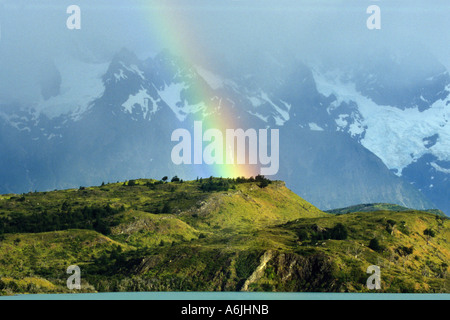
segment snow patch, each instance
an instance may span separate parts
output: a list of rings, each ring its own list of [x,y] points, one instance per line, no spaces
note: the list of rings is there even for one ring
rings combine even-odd
[[[138,93],[129,96],[128,100],[124,103],[122,105],[127,112],[131,114],[133,113],[133,108],[137,105],[141,107],[143,112],[143,118],[148,119],[149,114],[154,114],[157,110],[157,102],[150,96],[146,90],[141,87]]]
[[[430,108],[422,112],[415,108],[407,108],[403,110],[389,105],[378,105],[370,99],[364,96],[357,91],[352,83],[340,81],[340,74],[323,74],[313,71],[318,91],[327,96],[334,94],[337,100],[334,105],[339,105],[344,102],[348,103],[352,101],[356,103],[362,117],[348,130],[352,134],[359,134],[366,133],[361,141],[362,145],[374,153],[386,164],[389,169],[394,169],[399,176],[404,168],[425,154],[430,153],[434,155],[441,161],[450,161],[450,126],[449,122],[450,116],[450,95],[445,99],[436,101]],[[435,134],[440,134],[436,144],[428,149],[424,146],[423,139]],[[339,127],[343,128],[345,121],[345,116],[341,115],[335,120]]]
[[[45,101],[43,98],[32,106],[38,114],[42,113],[50,118],[54,118],[63,114],[67,114],[71,113],[74,120],[79,120],[81,116],[90,106],[94,99],[101,97],[105,89],[102,79],[109,65],[108,63],[97,64],[81,62],[76,60],[63,60],[59,61],[54,61],[61,75],[61,79],[60,94]]]
[[[117,82],[121,80],[122,79],[127,79],[127,77],[124,73],[123,69],[119,69],[119,73],[114,73],[115,81]]]
[[[138,75],[141,79],[145,80],[144,74],[137,66],[133,64],[129,66],[127,66],[122,62],[119,63],[127,70],[133,73]]]
[[[312,122],[308,124],[310,129],[310,130],[315,131],[324,131],[324,129],[316,124],[317,123]]]
[[[248,98],[251,103],[253,107],[257,107],[263,104],[263,101],[260,99],[256,97],[248,97]]]
[[[347,128],[348,123],[345,119],[349,117],[349,115],[347,114],[340,114],[336,120],[335,118],[335,121],[338,127],[339,127],[338,130],[340,129],[342,131],[346,126]]]
[[[439,165],[434,162],[431,162],[430,164],[436,171],[448,174],[450,174],[450,169],[443,168],[439,166]],[[432,179],[434,178],[433,176]]]
[[[249,111],[248,111],[250,114],[257,117],[265,122],[268,122],[268,117],[255,112]]]
[[[224,87],[224,83],[222,79],[208,70],[207,70],[200,66],[195,66],[197,72],[207,83],[210,87],[214,90]]]
[[[173,83],[165,86],[163,90],[158,90],[158,92],[163,101],[165,101],[169,107],[175,114],[179,121],[184,121],[188,115],[206,109],[206,105],[202,102],[198,104],[192,105],[183,105],[181,99],[181,92],[189,87],[184,83]]]
[[[287,110],[285,110],[273,102],[265,92],[261,92],[261,99],[267,102],[274,107],[274,108],[277,113],[274,117],[276,124],[280,126],[284,125],[284,123],[290,119],[289,112],[291,105],[290,105],[283,101],[281,101]]]

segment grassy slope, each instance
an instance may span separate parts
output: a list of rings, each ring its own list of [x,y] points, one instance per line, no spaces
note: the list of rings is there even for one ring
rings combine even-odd
[[[379,203],[372,203],[370,204],[361,204],[348,207],[329,210],[325,211],[328,213],[335,214],[345,214],[353,212],[370,212],[383,210],[394,211],[409,211],[412,209],[395,204]],[[441,216],[446,217],[446,216],[441,210],[435,209],[429,209],[423,211],[431,213]]]
[[[60,231],[30,234],[6,234],[0,245],[0,287],[4,294],[12,294],[16,292],[28,292],[32,293],[47,292],[67,292],[63,274],[67,279],[66,270],[69,265],[76,264],[82,268],[87,263],[104,252],[118,246],[128,249],[128,247],[94,231],[88,230],[65,230]],[[95,291],[92,287],[83,282],[86,292]]]
[[[369,213],[353,213],[331,217],[314,219],[302,219],[298,221],[288,223],[286,227],[295,232],[316,225],[322,228],[326,228],[341,223],[347,227],[350,236],[345,240],[307,240],[299,243],[298,253],[311,248],[327,255],[332,256],[337,268],[335,276],[344,283],[340,289],[346,291],[367,291],[364,285],[368,276],[365,272],[369,265],[377,265],[381,267],[384,291],[391,292],[449,292],[448,265],[450,261],[450,219],[436,219],[436,215],[417,211],[404,211],[400,212],[384,211],[378,211]],[[383,249],[378,252],[368,247],[372,238],[378,239]],[[436,236],[429,239],[422,232],[427,228],[431,228],[436,231]],[[412,253],[403,252],[402,247],[412,248]],[[394,227],[390,227],[394,221]]]
[[[155,180],[137,180],[138,186],[125,186],[121,183],[108,184],[104,186],[73,190],[0,196],[0,216],[9,217],[18,212],[28,215],[44,211],[57,213],[66,201],[74,211],[87,205],[119,207],[123,206],[124,210],[105,220],[111,222],[111,232],[106,236],[92,230],[67,230],[37,233],[6,234],[0,244],[0,289],[3,294],[18,292],[65,292],[66,269],[71,263],[82,267],[83,291],[158,290],[242,290],[309,291],[365,291],[365,270],[369,265],[376,264],[382,267],[383,291],[449,292],[447,263],[450,259],[450,225],[447,219],[437,220],[435,215],[417,211],[356,213],[333,215],[322,212],[287,189],[282,182],[274,182],[264,189],[253,183],[240,183],[226,191],[202,192],[197,181],[146,186]],[[299,231],[334,227],[338,223],[345,225],[349,233],[346,240],[299,240]],[[378,238],[385,251],[376,252],[368,247],[371,238]],[[437,235],[427,242],[422,230],[432,227]],[[413,247],[413,253],[405,255],[401,247]],[[167,202],[170,213],[154,213],[162,211]],[[387,228],[388,220],[396,222],[392,230]],[[261,263],[260,272],[254,272]]]

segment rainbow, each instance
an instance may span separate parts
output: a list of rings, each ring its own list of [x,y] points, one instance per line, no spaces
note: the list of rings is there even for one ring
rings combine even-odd
[[[158,47],[166,49],[173,54],[181,57],[187,63],[186,67],[189,68],[196,64],[201,65],[209,65],[210,57],[207,57],[201,49],[201,44],[197,41],[195,32],[183,14],[183,8],[168,7],[163,5],[145,7],[144,11],[146,20],[150,22],[150,26],[159,42]],[[195,101],[202,101],[207,103],[203,110],[203,115],[199,111],[192,120],[202,121],[204,130],[211,128],[215,128],[221,130],[243,128],[238,123],[236,117],[233,113],[232,97],[218,97],[213,95],[210,88],[204,81],[199,79],[190,88],[190,93]],[[184,168],[185,174],[190,176],[205,177],[213,176],[226,178],[245,177],[256,176],[259,172],[259,165],[226,164],[198,165],[193,164],[191,165],[183,165],[191,168]]]

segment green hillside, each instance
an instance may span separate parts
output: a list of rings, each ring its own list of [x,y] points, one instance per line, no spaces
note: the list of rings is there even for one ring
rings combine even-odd
[[[0,196],[0,294],[51,292],[71,292],[66,286],[68,265],[79,265],[82,276],[82,292],[123,291],[303,291],[366,292],[367,266],[379,265],[382,273],[382,292],[450,292],[448,265],[450,260],[450,223],[448,219],[428,212],[379,210],[371,212],[356,212],[338,215],[323,212],[293,193],[280,181],[269,181],[261,177],[254,179],[227,179],[215,178],[184,181],[175,178],[173,182],[144,179],[76,189]]]
[[[394,204],[382,203],[372,203],[370,204],[362,204],[341,208],[329,210],[325,211],[328,213],[335,214],[344,214],[354,212],[370,212],[383,210],[396,211],[409,211],[412,209],[406,207]],[[423,211],[435,214],[440,216],[447,217],[441,210],[437,209],[428,209]]]

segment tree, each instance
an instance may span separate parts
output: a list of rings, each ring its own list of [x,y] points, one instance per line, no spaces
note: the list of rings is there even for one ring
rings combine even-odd
[[[435,237],[436,233],[433,229],[429,228],[428,228],[424,230],[423,233],[426,237],[427,243],[428,244],[431,237]]]
[[[166,182],[168,179],[167,175],[166,177],[165,175],[161,180],[164,182]]]
[[[346,226],[341,223],[337,223],[331,230],[331,239],[342,240],[343,240],[347,239],[348,235],[348,232]]]
[[[303,241],[302,242],[309,239],[309,236],[307,231],[303,229],[300,229],[297,233],[299,240],[299,241]]]
[[[380,244],[378,239],[376,238],[372,238],[374,239],[371,239],[369,244],[369,248],[377,252],[381,252],[383,249],[383,248]]]
[[[438,225],[438,228],[440,228],[444,226],[443,224],[444,222],[444,218],[440,216],[436,215],[435,218]]]
[[[170,213],[171,211],[170,204],[167,202],[166,201],[161,211],[161,213]]]
[[[67,201],[66,199],[61,206],[61,207],[60,211],[63,212],[67,212],[70,207],[70,205]]]
[[[260,188],[264,188],[268,186],[269,185],[269,181],[267,179],[263,179],[259,184],[259,185]]]
[[[387,221],[386,230],[388,232],[392,235],[393,235],[395,229],[396,221],[390,219]]]
[[[178,182],[181,180],[175,175],[171,180],[171,182]]]
[[[408,247],[404,246],[401,246],[396,249],[396,251],[397,253],[402,256],[407,256],[412,254],[414,250],[413,246]]]

